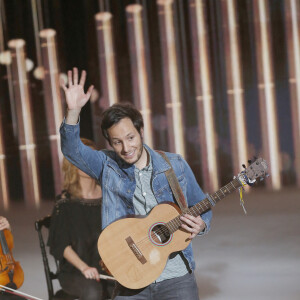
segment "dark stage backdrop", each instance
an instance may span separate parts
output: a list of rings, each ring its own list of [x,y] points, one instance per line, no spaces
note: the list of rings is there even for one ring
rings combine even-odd
[[[117,0],[104,1],[88,0],[41,0],[43,28],[53,28],[57,33],[57,41],[59,65],[60,72],[65,73],[74,66],[88,71],[86,87],[93,83],[99,94],[99,100],[101,103],[100,71],[98,57],[96,30],[94,16],[101,10],[111,11],[113,18],[113,27],[119,94],[120,101],[133,102],[133,89],[125,7],[130,4],[137,3],[144,5],[144,22],[146,35],[147,53],[149,57],[149,74],[154,142],[154,148],[169,151],[166,110],[164,102],[163,65],[157,4],[155,0],[141,1]],[[4,49],[8,49],[7,44],[10,39],[20,38],[25,40],[27,57],[33,61],[35,66],[29,73],[30,84],[33,106],[33,118],[37,148],[42,200],[54,199],[54,176],[51,164],[51,155],[47,129],[43,87],[42,82],[34,77],[33,73],[37,61],[37,55],[32,10],[32,0],[2,0],[1,14],[6,19],[3,27]],[[225,185],[233,176],[233,157],[231,151],[231,140],[236,138],[230,132],[224,44],[223,17],[221,10],[221,0],[205,0],[205,15],[207,24],[210,59],[210,67],[213,98],[214,120],[217,145],[217,161],[219,169],[220,184]],[[283,186],[296,184],[296,173],[294,165],[295,155],[293,145],[289,81],[289,73],[286,29],[284,19],[284,0],[269,0],[268,9],[270,14],[271,44],[276,106],[277,111],[280,157],[283,164],[280,173]],[[195,92],[195,80],[193,70],[192,37],[189,19],[188,1],[176,0],[174,5],[175,9],[175,25],[177,34],[178,64],[182,97],[182,105],[186,158],[201,186],[203,181],[201,170],[201,152]],[[244,104],[246,115],[247,146],[251,155],[260,155],[262,151],[262,142],[261,119],[259,113],[259,96],[256,53],[257,44],[254,32],[254,14],[253,1],[247,0],[236,0],[239,42],[241,53],[241,71],[244,90]],[[4,140],[9,187],[11,201],[23,201],[23,193],[17,132],[14,128],[14,111],[9,100],[9,94],[6,67],[0,64],[0,82],[1,120],[4,131]],[[81,114],[81,136],[96,140],[93,130],[91,105],[87,104]],[[106,147],[103,142],[99,147]]]

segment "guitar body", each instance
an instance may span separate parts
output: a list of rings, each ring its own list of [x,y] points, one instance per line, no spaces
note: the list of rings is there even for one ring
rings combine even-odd
[[[142,288],[150,284],[158,278],[165,266],[168,258],[171,253],[185,249],[190,243],[190,233],[182,229],[180,229],[171,234],[164,224],[177,217],[180,213],[179,208],[173,203],[160,204],[153,208],[148,216],[127,218],[121,219],[114,222],[104,229],[98,240],[98,247],[99,253],[107,268],[119,283],[126,287],[133,289],[137,289]]]

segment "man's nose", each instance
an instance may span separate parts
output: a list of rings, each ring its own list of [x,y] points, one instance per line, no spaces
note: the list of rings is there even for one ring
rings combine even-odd
[[[129,146],[127,142],[124,142],[123,145],[123,152],[125,152],[125,153],[129,151]]]

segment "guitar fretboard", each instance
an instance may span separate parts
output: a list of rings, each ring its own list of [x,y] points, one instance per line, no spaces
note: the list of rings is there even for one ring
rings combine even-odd
[[[205,199],[199,202],[195,205],[192,207],[187,209],[180,215],[166,223],[166,226],[170,232],[171,233],[173,233],[180,228],[183,222],[181,221],[180,216],[184,214],[189,214],[195,217],[196,217],[207,211],[213,207],[211,206],[213,206],[208,198],[205,198]],[[242,186],[242,185],[238,178],[236,178],[228,184],[221,188],[216,192],[213,194],[209,195],[210,198],[215,204],[222,199],[237,189]]]

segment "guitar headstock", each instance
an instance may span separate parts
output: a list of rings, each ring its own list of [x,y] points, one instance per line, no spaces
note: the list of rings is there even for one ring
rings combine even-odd
[[[262,158],[257,158],[257,159],[241,172],[238,177],[242,181],[246,184],[251,185],[259,178],[262,180],[270,175],[267,173],[268,167],[268,165],[266,161]]]

